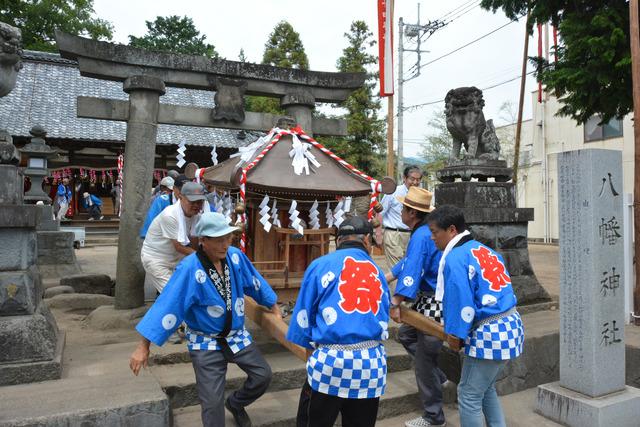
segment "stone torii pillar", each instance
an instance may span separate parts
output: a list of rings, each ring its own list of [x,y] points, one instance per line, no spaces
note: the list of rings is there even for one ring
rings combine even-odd
[[[284,108],[288,115],[294,118],[299,126],[309,135],[313,137],[313,111],[315,107],[315,98],[312,93],[306,90],[296,90],[288,92],[282,99],[280,103],[282,108]]]
[[[129,115],[127,126],[124,160],[123,205],[119,231],[119,243],[117,259],[115,309],[128,309],[138,307],[144,304],[144,273],[139,256],[141,242],[138,237],[149,203],[153,176],[159,108],[159,97],[165,93],[165,83],[160,79],[152,76],[136,75],[128,78],[124,81],[123,90],[129,94]]]

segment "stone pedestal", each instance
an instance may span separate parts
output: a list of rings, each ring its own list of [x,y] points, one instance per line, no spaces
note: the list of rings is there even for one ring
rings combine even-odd
[[[550,418],[570,426],[590,427],[611,426],[637,426],[640,419],[640,390],[625,386],[624,297],[622,220],[623,214],[622,193],[622,160],[620,151],[588,149],[562,153],[559,158],[559,173],[558,177],[560,224],[560,382],[539,386],[538,393],[537,411]]]
[[[463,209],[467,224],[475,239],[501,253],[505,260],[519,304],[530,304],[550,300],[549,295],[537,280],[529,259],[527,235],[528,231],[528,221],[532,221],[534,213],[532,208],[516,208],[515,184],[506,182],[467,181],[445,182],[436,186],[435,193],[436,206],[453,205]],[[439,176],[451,176],[459,173],[457,164],[452,171],[446,168],[438,172]],[[488,169],[484,173],[491,173]]]
[[[0,188],[0,201],[12,201],[0,203],[0,342],[2,349],[0,353],[0,385],[5,385],[61,378],[61,357],[64,338],[59,332],[55,320],[42,302],[42,287],[39,274],[36,267],[37,255],[37,246],[36,227],[38,223],[38,208],[32,205],[28,206],[22,205],[22,175],[15,166],[0,165],[0,173],[7,179]]]

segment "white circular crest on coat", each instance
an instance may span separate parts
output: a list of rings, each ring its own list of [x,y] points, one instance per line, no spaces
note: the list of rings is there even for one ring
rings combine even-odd
[[[223,307],[218,305],[213,305],[215,306],[209,306],[207,307],[207,311],[210,316],[214,318],[218,318],[222,316],[224,312],[225,311]]]
[[[469,280],[473,279],[476,273],[475,267],[473,265],[469,265],[468,272],[468,274]]]
[[[381,338],[383,340],[385,340],[389,338],[388,325],[388,323],[384,321],[379,321],[379,325],[380,325],[382,329]]]
[[[473,320],[475,315],[475,311],[472,307],[468,306],[465,306],[461,311],[460,315],[461,315],[462,320],[467,323],[471,323]]]
[[[166,330],[170,330],[176,325],[177,319],[175,315],[173,314],[168,314],[163,317],[161,322],[164,329]]]
[[[308,316],[307,311],[303,309],[299,311],[296,317],[296,320],[298,324],[301,328],[308,328],[309,325],[308,320]]]
[[[260,291],[259,290],[261,286],[261,283],[259,279],[255,276],[253,276],[253,285],[256,291]]]
[[[485,306],[492,306],[496,304],[497,303],[497,299],[495,296],[488,294],[486,294],[482,296],[482,305]]]
[[[202,269],[198,269],[195,273],[195,279],[197,283],[201,284],[205,283],[206,279],[206,274]]]
[[[323,288],[327,288],[327,287],[335,278],[335,274],[331,271],[328,272],[322,276],[321,280],[321,284]]]
[[[408,287],[413,285],[414,281],[412,277],[410,276],[406,276],[403,280],[403,284]]]
[[[233,253],[235,254],[232,254],[231,259],[234,264],[239,265],[240,259],[238,254],[237,253]]]
[[[242,298],[237,298],[235,304],[235,310],[237,315],[240,316],[244,316],[244,299]]]
[[[327,307],[322,310],[322,315],[324,320],[327,325],[331,325],[335,323],[337,319],[337,314],[336,310],[332,307]]]

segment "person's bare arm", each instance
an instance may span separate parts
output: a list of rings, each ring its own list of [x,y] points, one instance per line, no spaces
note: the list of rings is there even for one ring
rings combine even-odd
[[[184,246],[181,244],[176,240],[171,240],[174,247],[177,252],[184,255],[189,255],[194,252],[196,252],[194,248],[188,246]]]
[[[131,355],[129,364],[133,374],[137,376],[139,373],[141,368],[146,368],[148,364],[150,341],[143,337],[142,337],[137,347]]]
[[[199,246],[199,242],[198,237],[190,236],[189,237],[190,242],[190,246],[195,252]]]
[[[385,274],[385,278],[386,280],[389,284],[395,281],[396,279],[396,277],[394,276],[392,271],[390,271]]]
[[[395,321],[399,323],[403,322],[402,321],[400,309],[399,305],[404,301],[404,296],[400,295],[394,295],[391,299],[390,317]]]

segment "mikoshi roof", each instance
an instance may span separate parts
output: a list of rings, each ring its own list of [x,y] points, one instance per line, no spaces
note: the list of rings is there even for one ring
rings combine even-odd
[[[367,195],[372,192],[371,181],[342,165],[335,159],[312,144],[308,149],[320,166],[316,167],[310,163],[309,174],[303,172],[299,175],[295,173],[290,154],[292,147],[293,140],[291,135],[284,135],[270,150],[266,152],[256,165],[248,170],[246,186],[247,198],[251,197],[251,193],[267,194],[274,196],[303,200],[335,200],[335,196],[351,196],[355,197]],[[207,168],[203,176],[206,181],[216,186],[231,189],[238,188],[242,169],[255,160],[270,142],[266,141],[245,161],[237,157],[233,157],[213,167]]]
[[[30,137],[29,130],[35,125],[41,125],[47,132],[47,139],[63,139],[87,141],[124,142],[126,137],[126,122],[121,122],[77,117],[76,100],[78,96],[85,96],[125,100],[129,100],[120,82],[102,80],[81,76],[76,61],[62,58],[56,54],[25,50],[22,57],[23,67],[18,74],[16,86],[12,92],[0,100],[0,123],[12,136]],[[213,147],[237,148],[253,142],[258,135],[252,132],[222,129],[158,124],[157,144],[179,144],[183,139],[187,145]],[[201,90],[167,87],[166,94],[161,97],[161,102],[170,104],[211,108],[215,107],[214,92]]]

